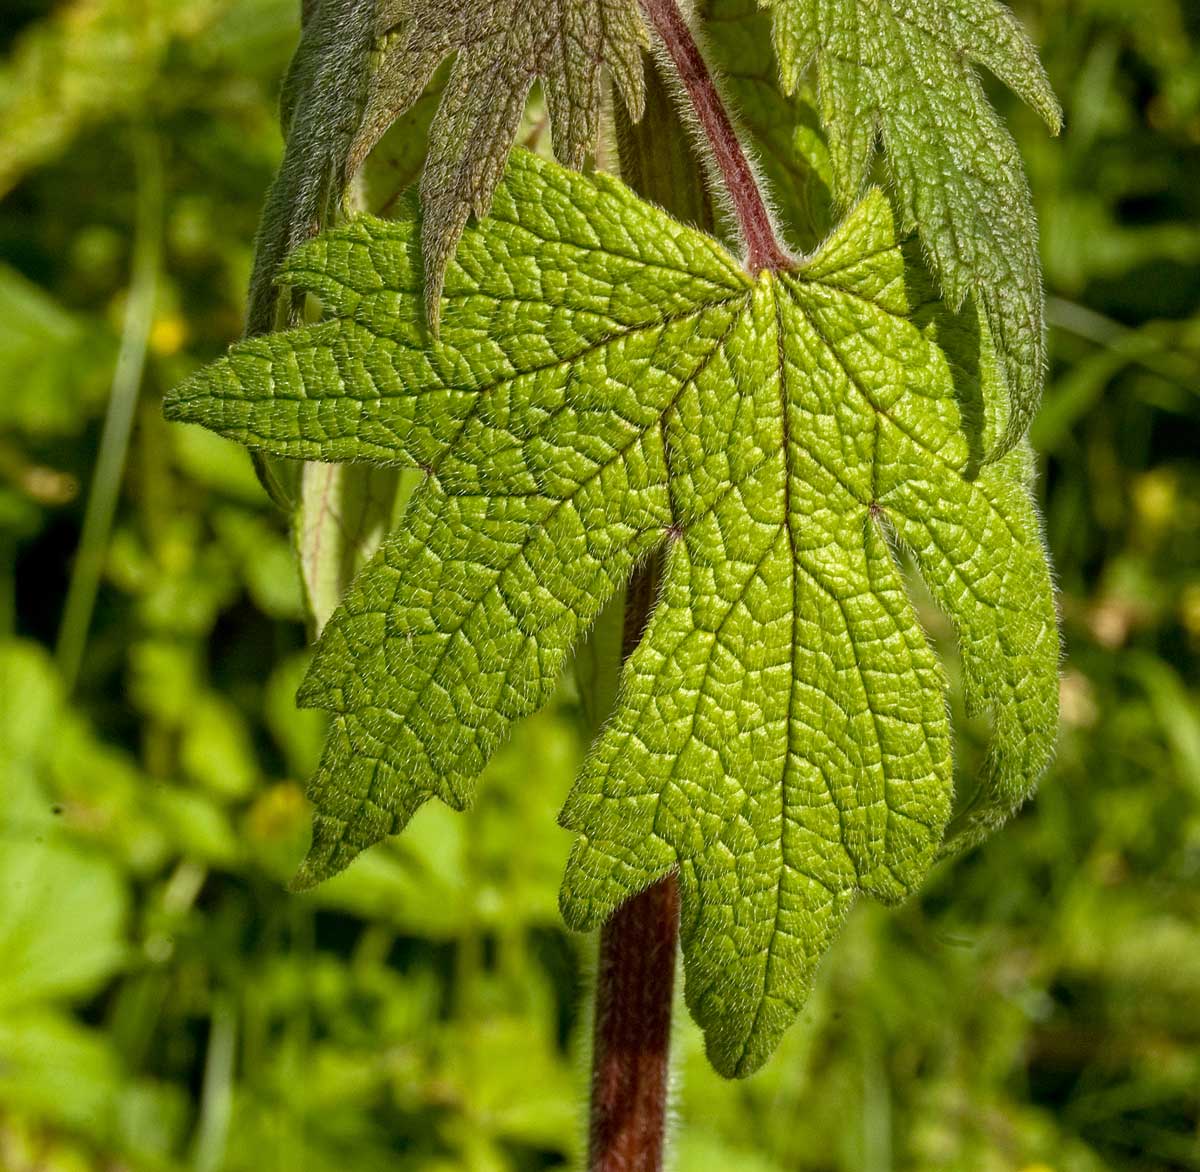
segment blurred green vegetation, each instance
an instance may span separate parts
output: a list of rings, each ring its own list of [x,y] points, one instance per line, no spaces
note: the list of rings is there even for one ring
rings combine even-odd
[[[561,930],[554,897],[568,842],[553,820],[580,750],[569,690],[498,755],[470,817],[426,806],[411,830],[308,898],[282,889],[304,846],[307,815],[300,787],[319,749],[323,718],[291,707],[306,652],[300,597],[287,536],[241,451],[202,431],[162,423],[161,392],[237,336],[258,208],[280,151],[273,99],[296,35],[297,0],[6,0],[0,31],[0,837],[0,1168],[7,1172],[520,1170],[569,1166],[582,1139],[588,942]],[[1068,649],[1060,756],[1034,804],[984,848],[942,866],[924,895],[896,911],[862,905],[828,959],[810,1009],[765,1071],[746,1083],[723,1083],[707,1067],[693,1029],[679,1020],[676,1168],[690,1172],[1090,1172],[1200,1169],[1200,114],[1200,9],[1193,0],[1039,0],[1021,5],[1068,112],[1068,133],[1056,142],[997,91],[1024,148],[1041,217],[1054,353],[1045,406],[1035,428]],[[94,529],[99,587],[77,678],[60,628],[89,496],[116,494],[115,524]],[[133,410],[130,450],[91,484],[112,386]],[[978,760],[981,730],[960,719],[963,771]]]

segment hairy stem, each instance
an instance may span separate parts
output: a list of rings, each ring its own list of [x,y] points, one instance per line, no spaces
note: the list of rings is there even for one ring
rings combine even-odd
[[[674,0],[641,0],[641,6],[667,53],[686,94],[719,171],[747,249],[746,265],[751,272],[787,270],[794,267],[794,262],[778,238],[756,177],[728,114],[713,77],[689,27]]]
[[[677,880],[669,875],[626,903],[602,930],[596,992],[593,1075],[589,1153],[590,1172],[659,1172],[663,1165],[669,1066],[669,1050],[679,912]]]
[[[663,1166],[669,1076],[670,1038],[679,914],[677,880],[669,875],[624,904],[601,931],[595,997],[589,1155],[589,1172],[659,1172]],[[621,662],[633,653],[649,621],[662,569],[657,557],[634,573],[626,593],[621,638]]]

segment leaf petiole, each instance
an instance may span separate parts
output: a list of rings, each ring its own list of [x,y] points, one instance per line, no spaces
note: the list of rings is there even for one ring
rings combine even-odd
[[[691,31],[674,0],[641,0],[642,9],[666,51],[687,97],[718,171],[747,249],[745,264],[750,273],[787,271],[795,267],[795,261],[780,241],[757,179],[726,109],[714,79]]]

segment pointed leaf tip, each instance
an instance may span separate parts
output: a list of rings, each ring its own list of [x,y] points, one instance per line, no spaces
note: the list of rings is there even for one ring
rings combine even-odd
[[[362,158],[397,116],[413,106],[443,59],[454,58],[429,134],[429,149],[420,186],[427,227],[423,242],[428,289],[426,312],[431,331],[437,335],[442,277],[471,214],[485,216],[500,181],[534,80],[542,82],[555,152],[560,162],[578,167],[597,146],[606,70],[633,116],[639,118],[644,99],[642,51],[649,43],[637,0],[545,0],[532,6],[524,0],[394,0],[383,5],[380,26],[391,35],[375,78],[351,158]]]

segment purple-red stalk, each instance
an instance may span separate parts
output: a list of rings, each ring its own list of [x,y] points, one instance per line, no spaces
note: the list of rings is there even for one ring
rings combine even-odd
[[[664,878],[622,905],[601,931],[596,979],[589,1147],[589,1172],[660,1172],[663,1165],[669,1074],[669,1052],[679,914],[678,882],[673,875]],[[659,564],[653,560],[636,571],[627,589],[622,638],[622,660],[627,659],[639,642],[650,617],[659,582]]]
[[[787,270],[795,267],[795,262],[780,242],[757,180],[730,119],[713,78],[688,25],[674,0],[641,0],[642,9],[662,43],[681,82],[719,170],[747,249],[746,265],[752,273]]]
[[[669,1049],[679,908],[677,879],[669,875],[623,905],[602,930],[596,988],[594,1057],[589,1148],[589,1172],[660,1172],[663,1166],[669,1074]]]

